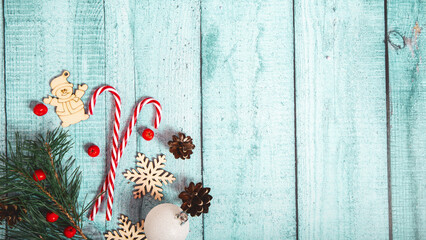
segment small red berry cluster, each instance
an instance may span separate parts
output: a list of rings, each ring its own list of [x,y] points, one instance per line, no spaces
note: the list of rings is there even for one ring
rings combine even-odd
[[[34,171],[33,178],[36,182],[42,181],[46,179],[46,175],[44,171],[42,169],[38,169]],[[69,226],[65,228],[63,232],[64,234],[67,238],[71,238],[76,234],[76,230],[74,227],[70,226]],[[48,212],[46,215],[46,221],[51,222],[51,223],[55,222],[59,219],[59,215],[53,212]]]

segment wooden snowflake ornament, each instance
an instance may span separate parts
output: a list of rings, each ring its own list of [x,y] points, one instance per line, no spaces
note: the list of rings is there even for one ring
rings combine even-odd
[[[128,218],[127,216],[121,215],[119,221],[122,222],[118,225],[121,229],[108,232],[108,233],[104,234],[106,240],[146,240],[146,236],[145,235],[143,225],[144,227],[144,220],[143,220],[135,225],[132,225],[132,223]]]
[[[133,193],[135,199],[140,197],[148,192],[151,192],[151,196],[154,196],[154,199],[161,201],[163,188],[161,188],[163,184],[172,183],[176,178],[170,173],[162,169],[166,166],[164,164],[166,161],[165,156],[161,155],[156,159],[154,158],[151,162],[144,154],[138,153],[138,155],[136,158],[138,161],[137,165],[140,166],[135,169],[128,170],[123,174],[125,178],[131,181],[136,183]]]

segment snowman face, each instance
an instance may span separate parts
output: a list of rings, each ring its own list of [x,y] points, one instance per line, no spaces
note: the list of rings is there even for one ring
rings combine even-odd
[[[68,98],[72,95],[73,91],[72,87],[70,86],[66,86],[64,87],[63,87],[56,91],[56,93],[57,97],[63,99]]]

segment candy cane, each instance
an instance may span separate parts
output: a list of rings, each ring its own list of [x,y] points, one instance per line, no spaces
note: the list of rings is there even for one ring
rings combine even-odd
[[[159,102],[152,98],[145,98],[139,103],[135,109],[131,120],[123,138],[120,145],[119,151],[119,155],[117,160],[115,163],[115,168],[116,168],[121,157],[127,144],[128,139],[132,132],[133,128],[136,123],[139,114],[143,106],[151,103],[155,106],[156,112],[156,116],[154,122],[154,128],[157,129],[161,119],[162,108]],[[114,190],[115,174],[115,170],[110,176],[109,181],[108,196],[106,216],[107,221],[110,221],[112,213],[113,200]]]
[[[150,103],[154,104],[156,111],[156,116],[154,124],[154,128],[158,128],[158,126],[161,120],[161,114],[162,110],[161,106],[159,102],[152,98],[146,98],[139,103],[135,109],[132,118],[124,136],[121,142],[120,147],[118,150],[118,156],[111,161],[111,166],[107,178],[104,183],[102,187],[101,192],[108,190],[108,196],[106,216],[107,221],[110,221],[112,213],[112,209],[114,197],[114,186],[117,166],[127,144],[128,139],[132,132],[134,125],[136,124],[137,118],[143,106]],[[100,205],[104,198],[104,194],[102,194],[97,200],[91,214],[90,218],[92,221],[98,210]]]
[[[114,130],[112,138],[113,146],[111,156],[111,161],[110,173],[115,174],[116,166],[115,162],[117,162],[118,158],[118,144],[120,123],[121,109],[121,99],[116,89],[110,86],[102,86],[97,89],[94,93],[92,97],[89,105],[88,114],[93,116],[93,110],[96,103],[97,98],[101,93],[105,91],[109,91],[113,95],[115,102],[114,126]],[[105,191],[109,181],[108,180],[110,174],[108,174],[106,180],[101,191],[102,195],[97,198],[92,210],[90,217],[89,216],[90,220],[93,220],[95,215],[96,215],[103,200],[105,195]]]

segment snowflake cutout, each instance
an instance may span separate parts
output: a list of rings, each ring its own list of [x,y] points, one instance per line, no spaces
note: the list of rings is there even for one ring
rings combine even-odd
[[[156,159],[154,158],[151,162],[144,154],[138,153],[138,156],[135,158],[138,160],[136,169],[128,170],[123,174],[125,178],[131,181],[136,183],[133,193],[135,199],[137,198],[141,198],[141,196],[146,194],[146,192],[151,192],[151,196],[154,196],[154,199],[161,201],[163,188],[161,188],[163,184],[172,183],[176,178],[170,173],[162,169],[166,166],[164,164],[166,161],[165,156],[161,155]]]
[[[127,216],[121,215],[119,221],[121,222],[118,226],[122,229],[111,231],[109,232],[104,234],[106,240],[146,240],[146,236],[145,235],[143,225],[144,227],[144,220],[143,220],[135,225],[132,225],[132,223],[128,218]]]

